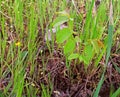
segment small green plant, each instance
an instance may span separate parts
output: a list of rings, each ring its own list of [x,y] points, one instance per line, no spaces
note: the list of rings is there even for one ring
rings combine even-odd
[[[53,23],[53,28],[54,26],[57,30],[56,35],[56,39],[57,43],[62,45],[63,47],[64,53],[66,57],[68,60],[79,59],[80,62],[84,62],[85,64],[86,69],[87,67],[90,63],[94,56],[97,55],[99,57],[96,61],[97,66],[98,64],[98,62],[101,58],[104,52],[105,52],[104,45],[100,39],[98,37],[100,36],[96,36],[96,38],[90,38],[90,37],[86,39],[84,39],[84,35],[85,36],[83,32],[80,32],[80,35],[79,33],[74,31],[74,17],[69,15],[67,12],[63,11],[61,12],[59,12],[59,16],[55,19]],[[60,26],[64,24],[66,22],[67,22],[68,26],[62,29],[60,29]],[[103,51],[102,55],[99,56],[101,50],[102,53]]]
[[[96,87],[93,91],[93,97],[97,97],[99,94],[102,85],[106,77],[105,74],[107,65],[109,61],[109,57],[111,58],[110,62],[114,65],[115,70],[120,73],[119,63],[115,63],[110,56],[110,53],[119,54],[120,50],[119,40],[120,32],[120,0],[101,0],[100,4],[97,6],[95,15],[93,12],[95,1],[99,0],[0,0],[0,97],[34,97],[38,96],[47,97],[51,97],[51,95],[54,91],[54,80],[53,80],[47,84],[41,83],[41,78],[44,78],[46,75],[47,66],[49,65],[49,60],[56,60],[55,56],[58,55],[58,50],[55,42],[57,42],[59,50],[61,50],[61,47],[66,58],[66,67],[68,67],[68,72],[67,74],[71,72],[69,69],[72,59],[76,66],[76,64],[84,63],[84,67],[86,68],[89,66],[94,65],[93,70],[96,69],[97,66],[102,67],[101,63],[105,64],[105,68],[100,70],[104,72],[98,74],[102,75],[100,81]],[[116,97],[120,95],[120,87],[116,91],[113,83],[110,88],[111,88],[109,97]],[[113,16],[114,24],[107,23],[110,22],[108,14],[110,9],[108,4],[112,1],[113,8]],[[44,35],[49,32],[50,30],[51,36],[51,41],[44,41]],[[84,19],[83,16],[81,6],[85,11],[84,15],[86,15]],[[53,32],[53,27],[56,31],[56,40]],[[64,57],[60,55],[60,61],[63,61]],[[85,74],[91,75],[91,69],[89,74],[89,71]],[[46,51],[50,56],[46,57]],[[71,78],[70,80],[72,83],[73,81]],[[47,44],[47,50],[45,49]],[[110,52],[113,46],[112,52]],[[43,53],[39,52],[43,50]],[[114,49],[116,49],[114,53]],[[57,56],[57,60],[59,59]]]

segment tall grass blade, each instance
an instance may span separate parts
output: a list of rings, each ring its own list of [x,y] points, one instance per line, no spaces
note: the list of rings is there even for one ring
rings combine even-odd
[[[116,71],[120,74],[120,68],[117,66],[118,65],[113,62],[113,64],[115,67]]]
[[[116,97],[120,96],[120,86],[113,94],[111,97]]]
[[[85,27],[84,30],[85,28],[83,35],[84,33],[84,41],[86,41],[89,37],[90,33],[89,32],[90,23],[92,19],[92,11],[94,4],[95,0],[92,0],[89,12],[88,13],[86,19]]]
[[[99,92],[104,81],[104,77],[105,71],[102,75],[102,76],[99,82],[95,92],[93,96],[94,97],[98,97]]]
[[[112,44],[113,28],[113,15],[112,17],[113,13],[112,2],[112,0],[111,0],[110,5],[110,14],[109,19],[110,17],[109,24],[108,31],[108,35],[107,39],[108,37],[107,46],[106,60],[104,71],[101,78],[100,82],[99,82],[95,92],[94,93],[93,97],[98,97],[99,91],[100,93],[100,89],[104,81],[104,77],[106,69],[110,55]]]

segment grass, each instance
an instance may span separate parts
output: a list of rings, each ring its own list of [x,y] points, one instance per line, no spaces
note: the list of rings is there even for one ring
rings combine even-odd
[[[112,54],[116,54],[119,58],[120,40],[120,29],[119,25],[120,21],[120,1],[111,0],[113,8],[110,10],[110,0],[105,0],[101,1],[100,5],[96,5],[96,10],[94,4],[95,0],[86,0],[86,3],[82,0],[79,2],[75,0],[70,1],[62,0],[26,0],[0,0],[0,62],[0,97],[51,97],[51,95],[62,95],[66,92],[63,93],[55,87],[56,84],[60,85],[60,82],[56,83],[58,79],[53,77],[52,78],[53,74],[58,77],[62,74],[57,75],[56,72],[60,72],[59,71],[60,66],[53,68],[55,63],[59,60],[58,64],[64,64],[65,67],[62,72],[64,77],[59,78],[69,78],[74,85],[74,72],[77,72],[77,77],[80,78],[79,73],[82,71],[77,71],[77,66],[80,65],[80,68],[85,68],[84,72],[85,76],[92,75],[94,70],[97,70],[100,66],[99,78],[98,76],[99,81],[94,80],[95,84],[89,89],[93,92],[88,96],[98,97],[99,93],[102,88],[102,85],[106,79],[106,74],[109,63],[113,64],[113,70],[115,64],[115,71],[119,70],[119,63],[111,62],[108,58],[112,59]],[[111,83],[115,88],[113,92],[109,93],[112,97],[117,97],[119,94],[119,83],[117,88]],[[51,40],[45,40],[46,33],[51,33]],[[67,26],[67,28],[60,29],[61,25]],[[56,33],[53,33],[53,28],[56,29]],[[84,82],[87,84],[84,87],[86,91],[86,87],[88,82]],[[101,66],[101,62],[103,62],[104,66]],[[113,11],[113,15],[109,14]],[[50,59],[53,59],[51,64]],[[49,65],[52,64],[52,67],[49,67]],[[76,78],[78,83],[80,81]],[[115,53],[113,50],[115,47]],[[57,55],[60,55],[59,59]],[[84,76],[82,79],[84,80]],[[71,70],[74,69],[74,71]]]

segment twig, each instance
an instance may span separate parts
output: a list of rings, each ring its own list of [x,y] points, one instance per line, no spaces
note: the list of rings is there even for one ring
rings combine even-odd
[[[13,19],[12,18],[8,16],[4,13],[1,11],[0,12],[2,14],[9,19]]]

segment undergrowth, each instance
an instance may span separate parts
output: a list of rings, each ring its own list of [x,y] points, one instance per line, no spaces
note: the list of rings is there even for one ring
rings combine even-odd
[[[108,70],[112,65],[112,70],[119,75],[120,71],[120,25],[120,0],[101,0],[101,2],[98,0],[48,0],[0,0],[0,97],[94,97],[98,97],[102,90],[102,86],[108,78],[107,76]],[[112,82],[112,78],[110,80],[109,78],[110,84],[108,95],[110,97],[119,97],[120,91],[120,83],[116,81],[117,87]],[[78,90],[74,90],[74,85],[78,85]],[[78,92],[83,90],[86,92],[86,96],[84,96],[84,93]],[[93,84],[87,84],[93,79]],[[116,78],[111,73],[111,77],[112,77]],[[87,92],[89,89],[90,93]],[[116,76],[119,78],[120,76]],[[93,78],[96,77],[96,79]]]

